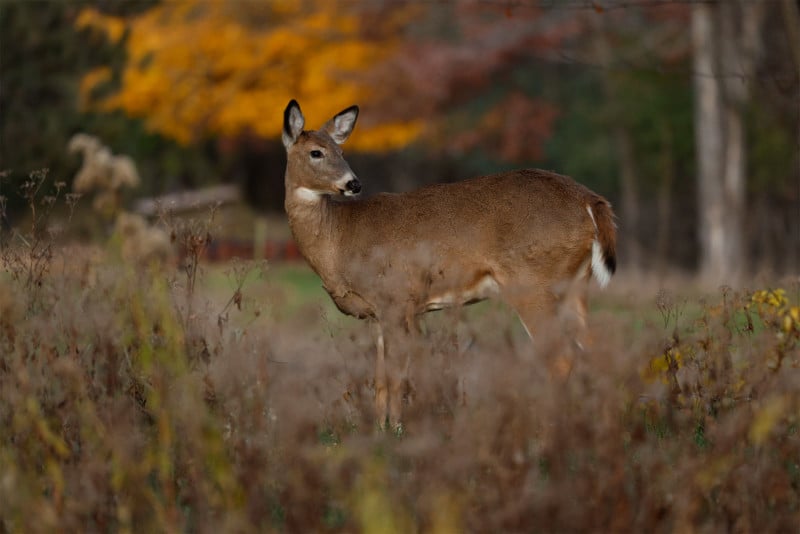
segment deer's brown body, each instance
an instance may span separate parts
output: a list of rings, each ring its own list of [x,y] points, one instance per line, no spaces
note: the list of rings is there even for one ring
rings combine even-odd
[[[585,319],[587,282],[593,273],[603,286],[615,268],[615,234],[612,209],[605,199],[567,177],[543,170],[519,170],[448,184],[433,185],[405,194],[381,194],[365,199],[355,198],[361,186],[343,158],[339,145],[347,138],[355,123],[358,108],[347,108],[318,131],[303,131],[304,120],[295,101],[287,107],[283,134],[288,156],[285,205],[291,228],[302,254],[321,278],[328,292],[342,313],[375,320],[388,341],[379,337],[376,373],[376,410],[381,423],[388,414],[391,424],[400,424],[400,370],[406,365],[400,352],[401,338],[414,330],[416,317],[428,311],[498,296],[516,310],[532,338],[555,315],[560,304],[566,307],[582,328]],[[558,284],[579,285],[562,292]]]

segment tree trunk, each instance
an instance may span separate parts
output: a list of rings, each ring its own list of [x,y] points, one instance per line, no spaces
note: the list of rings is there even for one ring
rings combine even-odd
[[[745,201],[746,185],[746,151],[744,113],[749,95],[748,84],[754,74],[765,4],[729,1],[716,4],[699,3],[692,6],[692,32],[694,52],[695,86],[695,123],[699,186],[698,191],[701,255],[701,274],[705,279],[735,284],[745,272],[746,251],[743,228],[747,209]]]
[[[703,277],[723,278],[728,275],[726,257],[724,212],[725,208],[721,177],[725,142],[722,124],[722,93],[718,60],[716,5],[697,3],[692,6],[692,38],[694,51],[695,131],[698,171],[698,212],[700,252],[700,272]]]

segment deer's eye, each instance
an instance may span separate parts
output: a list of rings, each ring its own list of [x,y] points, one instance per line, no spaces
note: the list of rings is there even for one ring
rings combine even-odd
[[[318,159],[323,157],[323,153],[319,150],[314,150],[310,151],[310,156],[315,159]]]

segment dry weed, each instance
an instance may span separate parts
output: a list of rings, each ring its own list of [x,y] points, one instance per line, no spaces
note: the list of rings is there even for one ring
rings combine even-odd
[[[786,532],[795,529],[800,511],[799,415],[800,307],[790,291],[723,291],[689,314],[666,295],[639,310],[654,317],[642,327],[605,312],[592,315],[591,344],[565,382],[552,382],[506,309],[457,310],[429,317],[415,355],[405,401],[406,434],[401,438],[376,431],[371,421],[373,343],[367,328],[333,327],[313,307],[281,319],[259,311],[271,302],[254,302],[247,265],[231,267],[231,296],[227,303],[203,305],[202,272],[195,263],[178,271],[134,268],[106,256],[92,260],[93,283],[87,284],[81,266],[65,270],[41,269],[40,284],[27,285],[25,276],[0,275],[0,527],[4,531],[163,531],[568,532],[725,530]],[[200,248],[207,239],[201,224],[184,236]]]

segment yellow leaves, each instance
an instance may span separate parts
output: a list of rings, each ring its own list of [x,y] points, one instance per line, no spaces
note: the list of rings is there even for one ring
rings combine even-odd
[[[304,24],[305,29],[317,32],[325,32],[334,27],[340,32],[344,34],[351,34],[356,32],[358,28],[358,22],[356,18],[351,16],[342,15],[331,10],[321,10],[313,13],[306,17]]]
[[[779,369],[785,356],[789,355],[792,349],[800,344],[800,306],[790,306],[784,289],[776,289],[774,290],[761,290],[753,293],[747,307],[748,311],[754,310],[765,325],[773,331],[778,342],[767,362],[767,366],[774,371]],[[795,366],[797,362],[795,358]]]
[[[785,334],[788,334],[794,331],[800,333],[800,307],[794,305],[793,307],[785,309],[782,314],[782,329]]]
[[[680,367],[682,359],[682,355],[679,349],[675,348],[671,348],[662,355],[658,356],[652,360],[650,366],[653,371],[660,372],[666,372],[673,364],[676,368]]]
[[[719,408],[732,406],[752,394],[752,385],[743,379],[748,373],[765,371],[777,373],[786,368],[797,368],[800,364],[797,351],[800,347],[800,307],[789,301],[786,291],[781,288],[760,290],[750,294],[728,297],[720,304],[704,304],[702,317],[694,323],[700,326],[699,331],[675,334],[661,353],[650,354],[644,362],[640,374],[646,383],[663,383],[671,386],[671,391],[699,398],[720,379],[722,372],[727,378],[726,387],[707,396],[703,403]],[[762,422],[766,427],[756,427],[752,436],[757,442],[770,421],[768,410]]]
[[[92,94],[95,89],[111,80],[112,72],[110,68],[106,67],[99,67],[92,70],[85,74],[81,80],[79,88],[80,99],[79,104],[79,109],[84,109],[88,106],[89,102],[88,96]]]
[[[80,29],[92,29],[101,31],[111,43],[116,44],[122,39],[125,29],[125,25],[123,21],[117,17],[103,15],[95,9],[91,8],[85,8],[79,14],[75,22],[76,27]]]
[[[284,16],[297,14],[300,9],[302,8],[302,4],[296,0],[272,0],[271,5],[273,12],[277,15],[282,15]]]
[[[681,367],[684,357],[678,347],[673,347],[668,349],[663,353],[651,359],[647,368],[642,374],[643,378],[648,382],[652,382],[658,379],[665,384],[669,382],[669,373],[674,372]]]
[[[790,333],[794,326],[794,322],[793,322],[791,317],[787,314],[783,316],[782,326],[782,330],[786,333]]]
[[[788,399],[784,396],[776,396],[766,401],[763,406],[754,417],[747,436],[754,445],[759,446],[765,442],[773,429],[780,421],[789,407]]]
[[[420,136],[424,127],[424,123],[421,119],[416,121],[390,123],[370,128],[357,129],[353,135],[353,145],[362,150],[376,152],[399,148],[407,145]]]
[[[752,294],[751,301],[752,304],[770,307],[776,309],[782,308],[788,304],[788,301],[785,295],[785,290],[780,288],[773,290],[759,290]]]
[[[397,38],[392,34],[363,36],[360,19],[347,4],[314,0],[307,3],[280,1],[253,6],[216,0],[188,0],[180,3],[166,2],[127,20],[104,16],[91,9],[82,10],[76,25],[98,29],[113,39],[124,35],[128,58],[121,76],[121,86],[117,94],[92,102],[92,89],[111,77],[109,71],[92,71],[85,76],[81,88],[82,101],[87,105],[103,110],[121,109],[130,115],[144,119],[148,128],[187,145],[209,135],[234,136],[248,130],[264,137],[276,137],[280,134],[282,110],[291,98],[299,99],[307,116],[322,120],[353,104],[367,104],[374,95],[374,82],[363,75],[387,58],[397,44]],[[422,130],[421,123],[397,122],[364,129],[351,140],[349,147],[364,150],[383,150],[400,147],[414,140]]]

